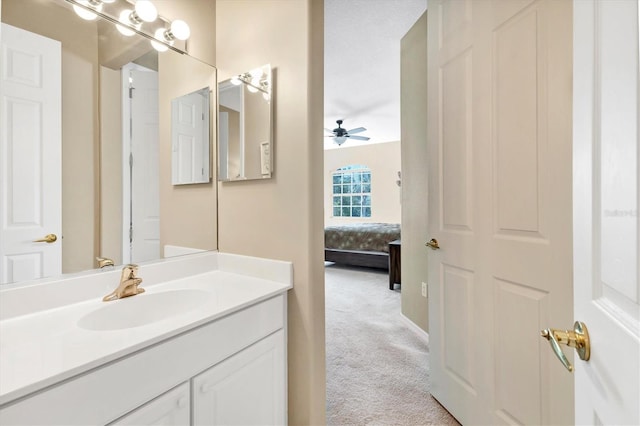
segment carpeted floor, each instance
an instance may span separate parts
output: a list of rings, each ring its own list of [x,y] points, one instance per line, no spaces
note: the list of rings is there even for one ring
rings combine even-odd
[[[457,425],[456,420],[429,395],[429,356],[427,344],[400,318],[400,290],[388,290],[388,276],[386,272],[363,268],[350,268],[329,264],[325,267],[326,319],[327,404],[327,425]]]

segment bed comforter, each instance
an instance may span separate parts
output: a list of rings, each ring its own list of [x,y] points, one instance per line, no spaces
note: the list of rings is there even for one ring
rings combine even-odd
[[[378,223],[358,223],[356,224],[329,226],[325,228],[325,249],[332,249],[366,251],[388,252],[388,243],[395,240],[400,239],[400,224]]]

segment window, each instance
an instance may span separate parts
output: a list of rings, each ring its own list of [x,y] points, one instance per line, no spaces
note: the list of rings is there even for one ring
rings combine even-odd
[[[333,185],[333,217],[371,217],[371,171],[366,166],[360,165],[350,165],[340,168],[332,175]]]

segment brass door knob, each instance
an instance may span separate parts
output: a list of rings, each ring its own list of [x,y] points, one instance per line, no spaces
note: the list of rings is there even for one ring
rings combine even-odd
[[[435,238],[433,238],[425,244],[426,246],[432,248],[430,249],[436,250],[440,249],[438,242]]]
[[[575,348],[580,358],[585,361],[588,361],[590,357],[590,341],[588,331],[586,325],[579,321],[575,321],[573,330],[567,330],[545,329],[541,331],[541,336],[549,341],[552,349],[557,357],[569,372],[573,372],[573,367],[561,349],[560,344]]]
[[[44,237],[44,238],[32,241],[35,242],[44,242],[49,244],[53,243],[57,240],[57,236],[54,234],[49,234]]]

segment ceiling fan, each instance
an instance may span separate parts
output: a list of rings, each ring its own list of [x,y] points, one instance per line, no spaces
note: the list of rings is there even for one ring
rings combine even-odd
[[[367,141],[371,138],[364,136],[353,136],[353,134],[362,132],[366,131],[366,128],[362,127],[355,128],[350,130],[345,130],[347,129],[341,127],[343,120],[340,119],[335,122],[338,124],[338,127],[332,130],[325,128],[325,131],[332,134],[325,137],[332,137],[336,144],[341,145],[348,139]]]

